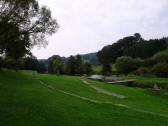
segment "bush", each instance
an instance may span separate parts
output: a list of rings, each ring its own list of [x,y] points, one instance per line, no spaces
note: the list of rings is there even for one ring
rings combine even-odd
[[[156,64],[157,63],[155,59],[153,58],[148,58],[150,59],[145,59],[143,65],[145,67],[150,67]]]
[[[164,63],[166,62],[162,63],[159,63],[153,66],[152,71],[156,76],[161,77],[168,77],[168,63]]]
[[[144,64],[144,60],[143,60],[139,58],[135,58],[137,59],[133,59],[134,64],[133,62],[134,66],[135,69],[136,67],[136,69],[143,65]]]
[[[116,68],[119,73],[126,73],[124,74],[132,72],[139,68],[143,63],[143,60],[142,60],[138,58],[139,59],[134,59],[130,57],[122,56],[124,57],[119,57],[116,61]]]
[[[152,57],[144,60],[144,62],[142,66],[145,67],[151,67],[161,62],[165,62],[168,63],[168,50],[167,50],[157,53]]]
[[[136,71],[135,73],[138,75],[145,75],[150,73],[150,69],[146,67],[139,67]]]
[[[160,52],[154,55],[152,58],[155,62],[155,63],[164,62],[168,63],[168,51],[166,50],[167,51]]]

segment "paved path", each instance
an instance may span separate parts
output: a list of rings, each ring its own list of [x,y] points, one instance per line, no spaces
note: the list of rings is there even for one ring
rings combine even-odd
[[[89,86],[91,88],[95,90],[100,93],[111,96],[121,99],[123,99],[127,97],[125,96],[111,92],[108,91],[104,89],[98,87],[94,85],[93,85],[84,79],[82,77],[81,81],[85,84]]]

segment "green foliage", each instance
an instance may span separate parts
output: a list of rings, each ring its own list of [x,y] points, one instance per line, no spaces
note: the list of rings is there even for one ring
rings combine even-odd
[[[102,73],[105,75],[110,75],[112,72],[112,67],[110,63],[106,62],[107,63],[103,63]]]
[[[153,58],[149,58],[144,60],[143,67],[151,67],[156,64],[156,62]]]
[[[116,62],[116,68],[119,73],[125,73],[123,74],[129,73],[134,71],[140,67],[142,65],[143,61],[144,60],[138,59],[134,59],[130,57],[128,57],[122,56],[124,57],[119,57]]]
[[[163,63],[159,63],[153,66],[152,71],[156,76],[161,77],[168,77],[168,63],[164,62]]]
[[[48,66],[49,73],[53,73],[52,70],[52,65],[51,65],[54,58],[54,57],[58,57],[59,61],[61,61],[61,65],[57,65],[55,66],[59,66],[58,68],[60,72],[57,72],[61,74],[75,75],[90,74],[92,73],[92,64],[89,63],[91,62],[85,61],[85,60],[82,55],[71,56],[68,58],[58,56],[54,55],[56,56],[53,56],[44,61],[49,67]],[[56,65],[57,63],[59,64],[57,61]]]
[[[117,71],[121,73],[129,73],[135,71],[136,74],[140,75],[151,74],[151,75],[154,74],[160,77],[160,76],[165,77],[167,76],[167,72],[166,74],[167,69],[166,65],[168,62],[168,55],[167,51],[164,51],[160,52],[156,54],[152,57],[144,60],[140,59],[141,58],[134,59],[130,57],[121,57],[117,59],[116,63]],[[165,66],[161,66],[163,65],[165,64]],[[152,68],[152,72],[151,70]]]
[[[157,39],[150,40],[148,41],[143,39],[140,34],[137,33],[133,35],[135,36],[129,36],[122,39],[121,39],[115,43],[114,43],[111,45],[105,46],[102,50],[98,52],[98,56],[101,63],[103,64],[105,62],[115,63],[115,62],[118,57],[125,56],[129,56],[135,58],[141,58],[145,59],[150,57],[154,55],[154,54],[167,48],[167,38]]]
[[[87,62],[85,62],[83,66],[85,66],[83,68],[85,69],[83,70],[85,74],[90,75],[93,71],[91,63]]]
[[[49,73],[53,74],[57,74],[58,75],[62,73],[63,73],[63,69],[62,71],[63,67],[63,63],[60,57],[58,56],[54,56],[48,67],[48,69]]]
[[[150,68],[146,67],[140,67],[134,72],[138,75],[146,75],[150,73],[151,72]]]
[[[76,58],[76,74],[81,75],[82,74],[84,70],[83,69],[83,60],[81,55],[77,55]]]
[[[100,65],[99,58],[98,60],[97,52],[95,53],[91,53],[83,55],[82,55],[84,62],[89,62],[93,65],[96,66]]]
[[[78,56],[70,56],[70,57],[67,63],[66,68],[67,74],[72,75],[79,75],[86,74],[88,75],[92,73],[92,64],[91,66],[90,62],[84,62],[81,55],[76,55]]]
[[[37,1],[35,0],[11,0],[13,1],[7,0],[1,0],[0,3],[0,28],[1,26],[0,33],[0,54],[6,53],[4,54],[8,57],[10,57],[14,60],[15,64],[13,64],[17,67],[19,59],[26,55],[26,54],[30,54],[30,49],[31,51],[32,47],[37,45],[39,46],[43,46],[47,45],[47,43],[45,39],[46,36],[51,35],[57,31],[58,25],[56,21],[57,20],[52,19],[51,13],[50,10],[45,7],[40,8]]]
[[[151,59],[155,61],[155,63],[163,62],[167,62],[168,64],[168,50],[167,50],[160,52],[154,55]]]
[[[74,56],[70,56],[70,57],[67,63],[67,73],[71,75],[75,75],[76,73],[76,60]]]
[[[46,73],[47,72],[47,68],[44,62],[42,61],[38,61],[36,57],[32,56],[30,57],[26,57],[24,60],[24,64],[22,69],[27,70],[31,70],[36,71],[40,73]]]

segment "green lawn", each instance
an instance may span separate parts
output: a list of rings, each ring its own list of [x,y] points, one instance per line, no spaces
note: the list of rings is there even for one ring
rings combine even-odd
[[[90,87],[82,82],[79,77],[64,76],[44,75],[39,75],[34,72],[30,72],[24,71],[18,73],[10,71],[4,71],[0,73],[0,126],[66,126],[110,126],[168,126],[168,96],[167,92],[159,93],[148,90],[141,89],[137,88],[131,88],[123,86],[111,85],[106,84],[99,82],[87,80],[91,84],[98,87],[114,93],[117,93],[128,97],[125,99],[120,99],[100,93]],[[128,108],[124,107],[117,106],[116,104],[120,104],[128,106]],[[99,101],[101,103],[93,102],[95,101]],[[105,103],[103,102],[111,102],[109,103]]]

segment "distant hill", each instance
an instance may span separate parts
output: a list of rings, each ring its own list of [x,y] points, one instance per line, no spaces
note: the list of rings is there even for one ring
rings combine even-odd
[[[91,53],[87,54],[81,55],[82,56],[84,61],[88,61],[89,62],[93,65],[95,66],[100,64],[99,59],[98,61],[97,53]],[[51,62],[54,57],[60,57],[61,58],[63,62],[67,62],[69,58],[70,57],[61,57],[58,55],[54,55],[52,56],[47,59],[42,59],[38,60],[41,61],[45,63],[47,65]]]
[[[97,53],[88,53],[90,54],[86,54],[82,55],[84,60],[84,61],[88,61],[93,65],[100,65],[100,63],[97,56]]]
[[[52,56],[47,59],[39,59],[39,61],[43,62],[47,65],[51,62],[54,57],[60,57],[61,58],[63,62],[67,62],[68,60],[69,59],[65,57],[61,57],[58,55],[54,55]]]

